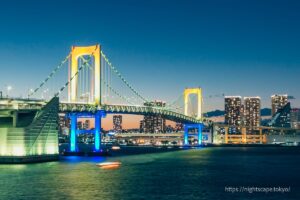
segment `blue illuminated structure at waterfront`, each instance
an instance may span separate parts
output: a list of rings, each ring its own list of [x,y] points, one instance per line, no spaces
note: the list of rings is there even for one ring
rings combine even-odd
[[[101,119],[102,117],[106,117],[106,112],[102,110],[98,111],[97,111],[95,115],[95,151],[99,151],[101,146]]]
[[[71,152],[75,152],[76,150],[76,139],[77,123],[77,115],[74,113],[72,113],[69,115],[71,123],[70,132],[70,150]]]
[[[106,113],[104,110],[100,110],[94,113],[84,112],[76,112],[70,113],[67,115],[70,119],[71,120],[70,135],[70,152],[75,152],[78,150],[77,147],[76,137],[77,133],[92,132],[95,134],[94,139],[95,139],[94,144],[94,150],[97,152],[101,150],[101,119],[102,117],[106,117]],[[95,118],[95,129],[93,130],[77,130],[77,119],[79,118]]]
[[[202,131],[203,125],[202,123],[199,123],[195,124],[184,124],[184,145],[189,145],[188,138],[189,135],[197,135],[198,137],[198,144],[201,145],[202,143]],[[192,129],[194,129],[198,131],[197,133],[193,134],[189,134],[189,130]]]

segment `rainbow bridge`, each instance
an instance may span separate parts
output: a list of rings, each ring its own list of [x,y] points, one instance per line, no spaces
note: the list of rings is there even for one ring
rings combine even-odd
[[[0,136],[1,142],[0,157],[12,161],[16,158],[21,157],[26,160],[27,156],[39,156],[50,157],[58,154],[58,113],[65,113],[69,117],[71,122],[70,133],[70,152],[77,152],[76,138],[77,130],[77,118],[91,117],[95,118],[95,124],[94,135],[95,133],[94,151],[101,151],[101,118],[106,117],[107,114],[113,113],[143,115],[159,115],[166,119],[184,124],[184,144],[188,145],[189,128],[198,129],[197,133],[199,144],[202,144],[202,92],[201,88],[186,88],[181,96],[173,102],[160,105],[154,103],[143,96],[136,90],[112,64],[101,49],[100,45],[84,47],[73,46],[67,57],[41,82],[37,88],[29,90],[28,97],[22,99],[0,98],[0,119],[10,117],[12,120],[12,125],[7,127],[0,125]],[[67,62],[70,65],[66,68],[67,74],[67,81],[62,83],[58,90],[51,95],[48,95],[48,101],[46,97],[51,80],[53,81],[54,88],[58,86],[59,81],[54,80],[58,73]],[[189,96],[194,93],[197,97],[197,108],[193,116],[189,115]],[[121,93],[127,91],[126,95]],[[182,102],[184,105],[177,105]],[[115,87],[114,82],[118,83]]]

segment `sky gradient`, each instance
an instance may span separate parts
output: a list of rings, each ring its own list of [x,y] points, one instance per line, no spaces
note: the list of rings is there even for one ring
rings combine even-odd
[[[68,53],[71,45],[89,45],[100,43],[103,49],[117,68],[140,93],[150,99],[159,99],[171,101],[180,95],[186,87],[193,87],[202,86],[204,95],[204,110],[224,109],[224,99],[219,97],[207,98],[211,95],[221,95],[261,96],[262,100],[262,107],[270,107],[270,96],[275,93],[286,93],[295,97],[292,103],[292,107],[300,107],[299,81],[300,69],[300,1],[277,0],[221,1],[214,0],[208,1],[185,0],[177,1],[163,1],[159,0],[143,1],[134,0],[118,1],[73,1],[62,0],[40,1],[36,0],[20,1],[12,0],[1,3],[0,12],[0,69],[1,73],[0,84],[0,90],[5,90],[6,85],[12,85],[13,89],[11,93],[16,96],[25,95],[30,87],[37,86]]]

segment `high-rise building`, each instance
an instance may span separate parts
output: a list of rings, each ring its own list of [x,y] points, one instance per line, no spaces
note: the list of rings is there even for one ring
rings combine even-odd
[[[291,110],[291,116],[290,114],[291,124],[291,128],[296,128],[294,129],[299,128],[300,128],[300,109],[296,108],[295,108]]]
[[[290,103],[289,101],[286,105],[279,109],[277,111],[269,123],[269,126],[280,127],[290,128],[291,126],[291,108]]]
[[[166,121],[162,116],[157,114],[158,115],[150,115],[144,116],[143,132],[148,133],[153,133],[164,132],[165,130],[166,125]]]
[[[153,115],[148,115],[144,116],[144,119],[140,122],[140,126],[141,132],[150,133],[164,132],[166,127],[166,120],[160,114],[157,114]],[[165,102],[156,100],[157,101],[149,102],[148,102],[143,105],[147,106],[164,107],[166,106],[166,104]]]
[[[175,131],[179,132],[177,131],[183,131],[183,123],[178,123],[180,122],[176,123],[175,127]]]
[[[59,114],[59,124],[61,128],[66,127],[66,128],[70,128],[70,118],[65,116],[65,114]]]
[[[90,128],[90,120],[85,120],[83,124],[83,129],[85,130],[89,130]]]
[[[82,121],[78,121],[77,123],[77,127],[80,131],[81,130],[83,129],[83,125]]]
[[[239,133],[240,131],[241,130],[237,127],[241,125],[242,115],[242,101],[241,96],[225,96],[225,124],[228,124],[230,127],[229,133]]]
[[[59,116],[59,136],[66,135],[70,134],[69,133],[70,123],[70,118],[65,116],[65,114],[60,113]]]
[[[276,95],[272,95],[271,98],[272,114],[272,116],[274,116],[278,110],[283,108],[288,102],[288,96],[287,94],[283,95],[279,95],[275,94]]]
[[[114,131],[119,133],[122,132],[122,115],[114,115],[113,118],[113,127]]]
[[[145,124],[144,120],[140,120],[140,133],[143,133],[145,128]]]
[[[148,106],[159,107],[165,107],[166,106],[166,102],[158,100],[154,100],[156,101],[148,102],[144,103],[144,106]]]
[[[248,134],[253,134],[253,131],[257,129],[251,127],[259,127],[260,126],[260,122],[261,118],[260,119],[261,102],[260,97],[244,97],[243,114],[243,125],[246,126],[246,130]]]

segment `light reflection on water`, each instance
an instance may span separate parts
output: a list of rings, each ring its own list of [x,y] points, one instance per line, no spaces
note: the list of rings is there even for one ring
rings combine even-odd
[[[262,194],[229,194],[224,192],[224,186],[270,186],[291,186],[293,192],[289,194],[272,194],[275,199],[294,199],[299,196],[300,186],[299,182],[300,150],[284,148],[277,149],[273,148],[205,148],[185,151],[117,157],[65,157],[59,162],[17,165],[0,165],[0,199],[110,199],[210,199],[265,199],[270,196]],[[120,161],[122,164],[117,170],[105,170],[95,166],[98,162]]]

